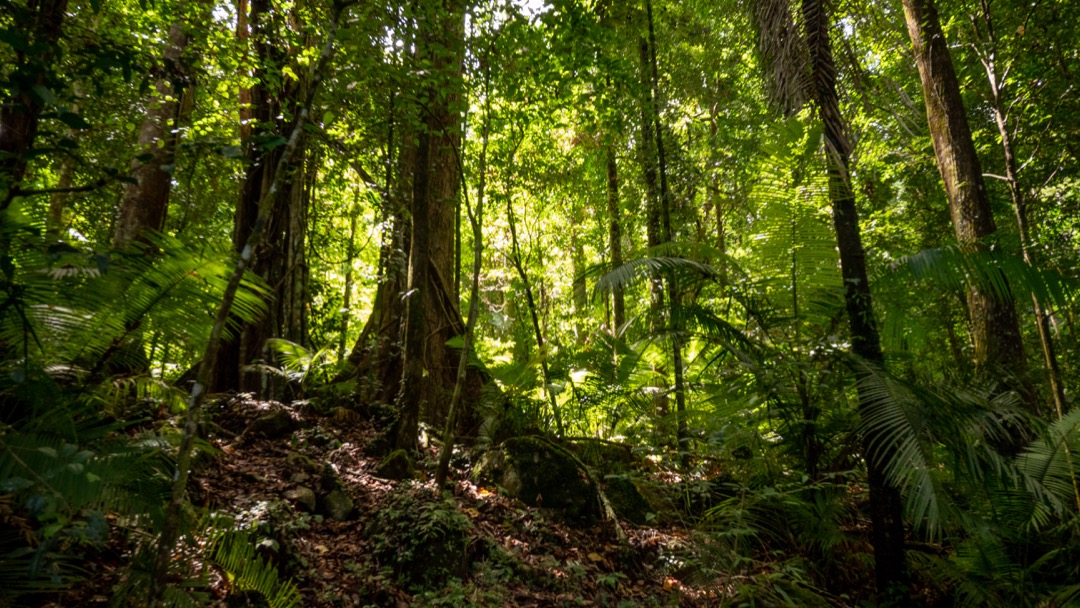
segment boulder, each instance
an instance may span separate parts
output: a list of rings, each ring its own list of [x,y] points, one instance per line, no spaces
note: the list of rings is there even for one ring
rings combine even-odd
[[[288,453],[286,457],[286,464],[293,471],[311,474],[317,473],[320,468],[311,458],[301,453],[293,451]]]
[[[650,521],[649,514],[656,512],[630,476],[626,475],[610,475],[604,481],[604,491],[615,513],[621,518],[638,525],[647,525]]]
[[[289,500],[301,507],[308,512],[314,512],[316,507],[317,501],[315,492],[311,489],[303,486],[299,486],[286,492],[285,497]]]
[[[248,437],[255,436],[262,436],[273,439],[285,436],[290,434],[299,427],[288,411],[282,410],[275,410],[256,419],[251,422],[244,431],[243,435]]]
[[[412,459],[406,451],[400,449],[392,452],[380,462],[373,474],[378,477],[391,480],[397,480],[414,479],[418,477],[418,473],[415,465]]]
[[[597,489],[580,465],[580,461],[564,448],[536,436],[510,438],[484,455],[477,468],[479,477],[503,488],[507,495],[518,498],[527,504],[554,510],[570,523],[588,525],[596,522],[600,516],[599,499]]]
[[[335,489],[328,494],[323,500],[323,508],[327,516],[338,521],[347,521],[352,517],[355,511],[355,507],[353,499],[344,491],[340,489]]]

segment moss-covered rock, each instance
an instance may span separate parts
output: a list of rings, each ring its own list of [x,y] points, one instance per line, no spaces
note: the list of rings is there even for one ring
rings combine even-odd
[[[586,437],[568,440],[568,447],[587,465],[592,469],[605,475],[626,473],[635,467],[637,460],[630,446],[615,442]]]
[[[527,504],[553,509],[569,522],[586,525],[594,523],[600,515],[597,489],[574,456],[565,449],[540,437],[526,436],[508,439],[483,457],[477,469],[480,478],[502,487],[508,495],[518,498]]]
[[[346,521],[352,518],[355,512],[355,507],[353,499],[343,490],[339,489],[335,489],[325,496],[323,500],[323,508],[329,518],[339,521]]]
[[[385,479],[398,480],[413,479],[418,477],[418,473],[414,461],[405,450],[400,449],[392,452],[385,458],[380,463],[374,472],[375,476]]]
[[[286,492],[285,497],[307,512],[314,512],[316,507],[317,501],[315,492],[311,489],[303,486],[299,486]]]
[[[288,435],[298,428],[298,424],[286,410],[276,410],[252,421],[245,430],[243,435],[247,437],[255,437],[260,436],[273,439]]]
[[[604,491],[613,509],[620,519],[624,519],[638,525],[644,525],[650,522],[649,515],[655,512],[632,478],[626,475],[610,475],[604,481]]]

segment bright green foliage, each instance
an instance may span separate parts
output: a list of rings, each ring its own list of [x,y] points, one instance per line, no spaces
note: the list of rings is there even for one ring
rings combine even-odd
[[[750,602],[807,606],[868,585],[871,557],[863,541],[866,457],[879,458],[903,496],[910,539],[937,552],[909,551],[917,579],[966,605],[1066,605],[1077,600],[1077,410],[1036,420],[998,387],[1019,370],[975,370],[964,292],[975,288],[1017,301],[1032,382],[1048,404],[1048,374],[1031,305],[1032,295],[1048,310],[1067,396],[1072,401],[1080,376],[1076,321],[1080,211],[1079,5],[1074,2],[998,3],[937,0],[1000,230],[977,252],[956,247],[899,4],[873,0],[829,4],[841,107],[854,147],[851,177],[888,372],[851,358],[821,130],[806,107],[772,107],[769,57],[762,57],[751,2],[653,0],[661,127],[671,191],[672,243],[650,248],[650,150],[645,149],[649,80],[640,46],[648,37],[644,1],[568,0],[525,2],[467,2],[461,149],[454,149],[462,201],[475,201],[483,177],[486,208],[474,368],[484,370],[485,402],[475,407],[480,443],[523,432],[555,432],[557,411],[566,435],[626,442],[689,489],[724,476],[733,489],[708,507],[670,517],[703,523],[695,560],[711,575],[723,569]],[[16,594],[72,584],[78,558],[102,543],[107,512],[151,528],[161,509],[166,468],[178,435],[158,418],[184,410],[187,385],[172,385],[199,361],[227,275],[237,201],[248,165],[242,135],[258,42],[276,50],[262,83],[275,92],[307,72],[332,6],[323,1],[269,2],[271,41],[245,39],[234,5],[173,1],[70,2],[53,61],[39,66],[26,28],[34,2],[0,2],[0,102],[6,111],[28,86],[43,107],[20,196],[0,219],[0,517],[5,524],[0,587]],[[306,229],[272,225],[305,250],[302,278],[306,339],[271,338],[262,360],[241,363],[288,380],[294,399],[320,398],[318,386],[334,380],[334,403],[366,409],[350,392],[377,380],[339,377],[361,332],[373,340],[387,327],[364,326],[380,285],[408,271],[412,107],[431,66],[416,64],[417,4],[366,2],[345,9],[335,53],[305,129]],[[190,113],[171,125],[180,134],[165,231],[137,250],[109,251],[114,221],[172,23],[191,28],[183,60],[192,70]],[[459,550],[466,526],[441,497],[402,493],[385,526],[414,534],[404,554],[382,539],[383,558],[412,584],[430,586],[455,573],[449,565],[428,578],[410,562],[431,541]],[[1008,109],[1004,126],[1017,153],[1034,264],[1023,261],[994,104]],[[293,597],[265,568],[241,574],[248,541],[239,536],[209,552],[265,596]],[[282,287],[250,276],[243,283],[230,332],[267,313]],[[683,346],[690,454],[677,454],[672,337]],[[452,245],[461,277],[441,277],[457,296],[439,304],[466,312],[471,231],[458,228]],[[608,150],[617,167],[619,215],[608,217]],[[671,276],[679,306],[654,302],[653,282]],[[613,219],[621,228],[622,265],[613,265],[607,231]],[[521,274],[527,275],[545,347],[538,348]],[[613,328],[611,297],[625,292],[627,324]],[[278,133],[252,135],[263,149],[283,144]],[[880,443],[863,456],[859,438],[869,431]],[[872,395],[872,406],[858,414],[857,387]],[[287,126],[296,117],[287,103],[276,120]],[[797,9],[787,42],[799,45]],[[519,251],[511,247],[509,214],[513,214]]]

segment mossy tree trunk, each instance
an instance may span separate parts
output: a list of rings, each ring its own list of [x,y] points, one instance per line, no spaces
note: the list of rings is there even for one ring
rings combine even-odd
[[[907,27],[921,81],[929,128],[938,165],[949,203],[950,213],[957,240],[962,248],[977,249],[988,246],[985,240],[997,231],[981,167],[972,138],[948,44],[941,26],[937,10],[932,0],[903,0]],[[1003,374],[1004,386],[1017,392],[1025,404],[1034,411],[1038,408],[1037,395],[1028,375],[1028,367],[1015,305],[1012,297],[999,297],[973,285],[968,287],[966,295],[974,341],[974,358],[977,369],[989,374]]]

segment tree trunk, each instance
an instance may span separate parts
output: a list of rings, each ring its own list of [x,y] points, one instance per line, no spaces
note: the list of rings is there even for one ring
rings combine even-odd
[[[651,123],[654,131],[654,141],[656,148],[656,164],[660,180],[660,197],[659,206],[661,225],[661,238],[663,243],[672,243],[671,208],[673,204],[673,197],[669,187],[667,175],[667,161],[660,112],[660,92],[654,20],[651,0],[645,0],[648,31],[647,58],[649,63]],[[689,450],[689,444],[685,392],[680,314],[680,292],[673,272],[669,272],[666,278],[668,301],[668,328],[671,338],[672,362],[674,370],[674,385],[677,425],[676,434],[679,451],[684,464]]]
[[[181,59],[189,40],[185,24],[179,21],[171,26],[162,64],[163,77],[155,84],[155,98],[151,101],[140,131],[138,142],[139,154],[150,157],[144,160],[134,159],[131,174],[137,183],[126,185],[121,201],[119,216],[114,236],[114,246],[123,247],[143,239],[148,232],[163,230],[175,165],[175,157],[182,119],[190,110],[189,77]]]
[[[25,175],[27,158],[37,136],[40,117],[45,103],[37,89],[53,90],[58,83],[53,67],[68,0],[31,0],[26,7],[15,16],[15,22],[28,33],[26,46],[34,49],[34,55],[19,51],[16,56],[14,65],[7,77],[14,90],[12,97],[0,101],[0,210],[6,210],[18,193],[19,185]]]
[[[996,31],[988,2],[983,2],[982,7],[988,41],[991,48],[991,53],[978,52],[990,87],[990,103],[1001,140],[1001,145],[1005,166],[1005,175],[1017,226],[1023,258],[1027,264],[1034,267],[1035,263],[1030,244],[1030,230],[1027,211],[1028,202],[1021,182],[1020,169],[1014,146],[1012,133],[1008,124],[1008,112],[1003,96],[1006,70],[999,76],[997,66],[998,48]],[[1056,412],[1060,419],[1068,407],[1048,314],[1037,296],[1033,292],[1032,300],[1042,351]],[[1078,491],[1078,504],[1080,504],[1080,491]]]
[[[929,127],[940,173],[946,190],[953,225],[960,247],[969,249],[985,247],[984,239],[997,231],[979,162],[973,142],[950,53],[933,0],[903,0],[907,26],[921,80]],[[966,294],[974,341],[976,367],[986,374],[1002,374],[1004,387],[1016,391],[1025,404],[1034,411],[1038,410],[1037,396],[1030,381],[1016,309],[1011,297],[999,298],[971,284]]]
[[[822,0],[802,0],[802,10],[811,67],[811,83],[820,119],[824,127],[829,181],[829,193],[841,262],[841,271],[845,289],[845,301],[853,353],[868,365],[882,367],[884,362],[873,311],[871,295],[854,194],[850,181],[850,160],[852,148],[846,133],[846,125],[840,112],[836,83],[836,73],[829,36],[829,20]],[[898,489],[887,482],[885,467],[891,455],[882,448],[875,450],[873,446],[888,445],[872,434],[865,434],[862,439],[864,456],[867,464],[876,580],[878,591],[885,592],[892,587],[906,584],[907,574],[901,497]],[[856,363],[859,410],[864,412],[873,402],[861,381],[870,370]]]
[[[419,420],[442,425],[447,416],[461,351],[446,346],[450,339],[462,335],[465,328],[459,310],[460,304],[454,283],[456,202],[460,179],[457,155],[461,147],[461,98],[464,51],[464,8],[462,0],[428,0],[417,7],[416,59],[429,67],[416,97],[427,100],[424,107],[415,107],[414,132],[405,134],[404,142],[416,141],[414,153],[406,142],[403,166],[412,174],[402,182],[410,182],[408,270],[402,316],[401,295],[381,288],[375,307],[392,322],[403,320],[400,389],[396,401],[399,417],[393,433],[395,446],[412,451],[416,447]],[[465,404],[476,402],[483,379],[473,369],[466,387]],[[476,433],[471,416],[462,415],[459,426],[463,435]],[[386,363],[382,364],[376,374],[385,378]]]
[[[623,264],[622,247],[622,234],[619,195],[619,181],[616,155],[614,143],[609,141],[606,147],[607,205],[609,224],[609,251],[611,268],[618,268]],[[622,329],[625,322],[625,301],[622,286],[613,289],[612,296],[613,326],[611,330],[613,336],[618,336]]]
[[[249,264],[251,271],[264,279],[270,287],[274,299],[269,304],[267,314],[259,321],[244,326],[237,337],[222,343],[214,373],[213,390],[265,391],[271,388],[265,375],[243,371],[245,366],[258,361],[272,362],[265,349],[268,338],[285,337],[301,342],[305,339],[299,329],[304,324],[297,318],[294,328],[288,319],[302,315],[304,292],[304,243],[307,207],[304,152],[301,148],[290,160],[280,188],[274,192],[266,219],[265,238],[261,238]],[[260,212],[260,203],[268,194],[275,179],[274,171],[282,152],[282,147],[261,150],[258,136],[287,135],[294,128],[279,117],[305,95],[309,83],[281,78],[282,90],[272,91],[267,86],[269,67],[285,65],[288,59],[273,43],[278,38],[269,0],[251,0],[248,21],[256,62],[255,83],[249,91],[251,103],[251,135],[245,141],[245,155],[250,160],[241,189],[235,217],[234,246],[236,252],[241,252]]]
[[[565,431],[556,396],[553,390],[543,335],[539,319],[539,312],[531,281],[526,269],[517,234],[515,215],[513,209],[512,185],[508,183],[505,198],[506,202],[507,218],[511,239],[511,254],[510,259],[522,283],[526,298],[526,302],[529,313],[536,342],[542,375],[543,391],[548,400],[556,426],[558,437],[565,436]],[[507,162],[508,166],[513,167],[513,155]]]
[[[344,272],[344,289],[341,324],[339,332],[337,349],[339,359],[344,357],[346,353],[346,343],[351,317],[352,296],[354,269],[356,254],[356,243],[357,221],[359,214],[359,189],[357,189],[353,205],[349,212],[349,233],[346,250],[346,256]]]

